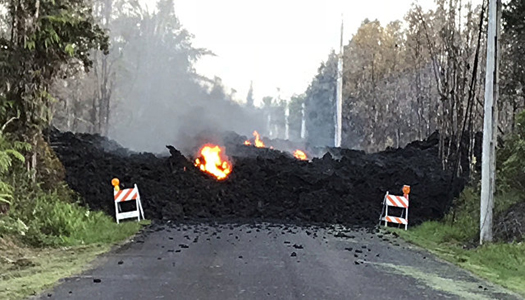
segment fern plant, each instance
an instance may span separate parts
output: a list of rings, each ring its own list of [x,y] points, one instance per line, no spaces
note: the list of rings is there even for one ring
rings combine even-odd
[[[13,197],[13,190],[11,186],[7,183],[2,180],[4,175],[11,169],[14,160],[18,160],[23,163],[25,160],[25,158],[21,152],[31,149],[29,144],[17,141],[11,142],[5,137],[4,132],[5,124],[0,131],[0,198],[0,203],[5,203],[10,204]]]

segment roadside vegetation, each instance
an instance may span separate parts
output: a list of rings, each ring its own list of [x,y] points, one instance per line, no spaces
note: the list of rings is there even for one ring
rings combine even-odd
[[[7,0],[0,3],[3,14],[0,20],[0,194],[0,299],[20,299],[51,285],[58,279],[80,271],[88,261],[139,231],[141,224],[132,221],[116,225],[112,217],[80,205],[80,198],[64,184],[65,172],[42,133],[52,123],[61,129],[107,135],[110,130],[129,144],[141,140],[144,148],[152,143],[145,137],[170,136],[174,128],[165,126],[166,120],[177,120],[172,111],[191,111],[187,103],[206,98],[206,104],[232,101],[233,91],[229,95],[219,78],[207,79],[195,73],[194,64],[200,57],[211,54],[208,50],[193,48],[190,34],[177,19],[173,0],[159,0],[154,13],[134,1],[68,0],[59,1]],[[366,19],[345,47],[344,66],[344,146],[373,151],[390,146],[402,146],[415,139],[421,139],[435,130],[440,132],[441,155],[444,161],[454,162],[444,167],[454,171],[464,164],[473,166],[475,132],[482,129],[486,8],[487,0],[477,7],[457,0],[435,0],[435,9],[425,10],[418,5],[412,6],[405,19],[386,24]],[[495,243],[478,248],[479,190],[474,172],[472,184],[457,200],[453,209],[441,222],[427,222],[400,235],[477,274],[525,295],[524,197],[525,185],[525,114],[517,115],[524,107],[523,97],[525,56],[523,51],[525,39],[521,24],[525,14],[525,1],[509,0],[503,10],[504,27],[502,43],[500,129],[508,136],[498,158],[498,193],[495,210]],[[301,135],[302,113],[306,114],[307,141],[313,145],[333,144],[333,102],[337,81],[337,55],[332,52],[304,93],[290,99],[290,132],[298,139]],[[286,127],[285,101],[265,96],[262,116],[271,113],[272,126]],[[464,136],[473,142],[468,144],[468,162],[459,161],[461,147],[445,153],[447,137]],[[143,117],[122,119],[122,115],[133,116],[129,111],[144,111]],[[252,90],[247,97],[246,106],[254,109]]]
[[[60,167],[49,151],[45,157],[45,151],[38,151],[44,156],[42,170],[49,170],[37,176],[26,168],[24,153],[30,150],[29,144],[14,141],[0,133],[0,291],[0,299],[21,299],[49,287],[59,279],[80,272],[85,264],[92,260],[99,254],[107,251],[116,243],[123,241],[139,231],[141,224],[136,222],[126,222],[119,225],[109,216],[101,212],[94,212],[78,204],[79,198],[67,186],[63,181],[57,178],[60,174]],[[107,197],[111,202],[111,194]]]
[[[477,184],[465,189],[461,196],[457,198],[453,208],[442,221],[426,222],[407,231],[401,230],[395,230],[399,235],[408,241],[428,249],[440,257],[458,265],[482,277],[525,296],[525,179],[523,175],[525,170],[525,113],[521,112],[517,118],[515,133],[505,140],[505,146],[499,150],[498,155],[497,194],[495,198],[493,231],[494,235],[494,242],[479,247],[480,188]]]
[[[461,211],[457,211],[455,221],[448,215],[442,222],[433,221],[424,223],[407,231],[395,229],[399,236],[410,242],[427,249],[439,257],[466,269],[479,276],[525,296],[525,243],[521,242],[508,243],[503,241],[499,241],[481,246],[477,246],[479,231],[479,208],[477,209],[478,215],[475,214],[476,210],[467,210],[469,208],[479,207],[479,194],[469,187],[458,200],[465,201]],[[495,202],[505,202],[517,199],[512,196],[500,195]],[[495,211],[501,211],[502,206],[498,207]]]
[[[53,105],[59,101],[51,89],[57,80],[74,76],[89,70],[93,67],[92,53],[108,53],[108,36],[92,15],[91,3],[84,1],[39,2],[30,0],[14,1],[9,0],[0,2],[0,9],[3,13],[0,19],[0,112],[0,299],[19,299],[38,292],[62,277],[78,272],[84,264],[94,258],[98,254],[108,250],[113,244],[124,240],[137,232],[141,225],[133,221],[118,225],[107,215],[79,205],[79,197],[65,185],[65,171],[46,140],[44,130],[49,127],[54,115]],[[107,201],[112,201],[111,190]]]

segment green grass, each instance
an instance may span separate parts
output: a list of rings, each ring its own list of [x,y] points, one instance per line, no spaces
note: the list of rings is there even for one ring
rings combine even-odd
[[[107,244],[105,245],[99,245],[79,246],[62,249],[51,248],[49,249],[24,249],[24,257],[8,263],[0,263],[0,299],[7,299],[11,300],[24,299],[31,295],[35,295],[48,288],[51,288],[59,279],[80,273],[89,262],[96,258],[96,256],[109,250],[111,246]]]
[[[68,239],[69,244],[77,244],[79,240],[84,244],[102,243],[109,244],[117,243],[137,233],[142,225],[147,225],[151,223],[147,220],[144,220],[139,223],[134,221],[121,222],[120,224],[116,224],[114,220],[100,212],[96,212],[99,216],[88,220],[82,228],[81,230],[73,232]]]
[[[138,232],[143,225],[148,225],[149,221],[138,222],[131,220],[117,224],[113,218],[102,212],[93,212],[87,208],[73,202],[71,198],[67,198],[68,191],[66,186],[51,192],[35,189],[28,198],[18,198],[12,207],[8,216],[0,216],[0,299],[22,299],[50,287],[60,279],[80,272],[84,266],[98,255],[107,251],[115,244],[124,241]]]
[[[83,266],[99,254],[107,251],[114,245],[125,240],[138,232],[142,225],[148,224],[147,220],[140,223],[133,221],[116,224],[113,218],[101,212],[94,212],[79,204],[80,197],[62,181],[65,175],[63,167],[49,146],[42,140],[34,150],[38,155],[38,170],[28,171],[24,163],[25,156],[17,151],[29,152],[29,145],[13,140],[7,139],[0,131],[0,299],[21,299],[49,287],[61,278],[80,272]],[[110,193],[107,198],[100,201],[113,201]]]
[[[111,244],[122,240],[137,232],[141,225],[136,222],[125,222],[119,225],[109,216],[102,212],[94,212],[80,205],[63,201],[55,193],[39,193],[33,201],[15,205],[9,215],[0,218],[0,235],[5,234],[17,237],[29,245],[38,247],[61,246],[71,246],[86,245],[96,243]]]
[[[479,276],[525,296],[525,243],[494,243],[478,246],[479,206],[479,198],[476,192],[471,189],[467,189],[457,200],[455,211],[448,215],[440,222],[433,221],[424,223],[407,231],[396,229],[391,229],[404,239],[412,243],[425,248],[439,257],[455,264]],[[495,213],[502,211],[518,201],[519,197],[515,194],[511,193],[505,195],[500,195],[495,201]]]
[[[99,255],[108,251],[113,246],[126,240],[137,232],[141,227],[150,223],[146,220],[139,223],[132,221],[117,224],[108,216],[102,214],[92,219],[102,222],[89,222],[87,226],[64,241],[68,243],[78,244],[81,242],[87,244],[68,247],[31,247],[25,243],[19,242],[18,238],[11,236],[0,237],[0,299],[25,299],[55,285],[59,279],[80,273]]]

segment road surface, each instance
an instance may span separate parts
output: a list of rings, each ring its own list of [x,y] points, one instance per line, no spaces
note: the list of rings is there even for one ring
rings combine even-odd
[[[99,300],[136,299],[293,299],[517,299],[521,298],[493,285],[487,283],[450,264],[438,260],[424,251],[415,249],[392,235],[339,227],[325,229],[306,227],[264,224],[241,225],[215,224],[173,225],[167,224],[145,232],[123,247],[103,256],[96,261],[92,269],[80,275],[65,279],[56,287],[39,295],[35,299],[95,299]]]

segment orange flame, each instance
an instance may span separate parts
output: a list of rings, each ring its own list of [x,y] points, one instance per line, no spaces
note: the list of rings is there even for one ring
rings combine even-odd
[[[261,138],[260,140],[260,136],[258,132],[256,131],[254,131],[253,134],[255,138],[254,143],[255,143],[255,147],[260,148],[264,148],[265,146],[264,142],[262,142]],[[252,143],[248,140],[247,140],[243,143],[246,145],[252,145]]]
[[[210,144],[205,144],[199,151],[200,157],[195,159],[195,166],[199,167],[200,171],[206,172],[212,175],[218,179],[218,180],[222,180],[228,177],[228,176],[232,171],[232,165],[226,156],[221,153],[223,149],[216,145]]]
[[[306,160],[308,159],[306,154],[301,150],[297,149],[293,154],[295,158],[302,160]]]

